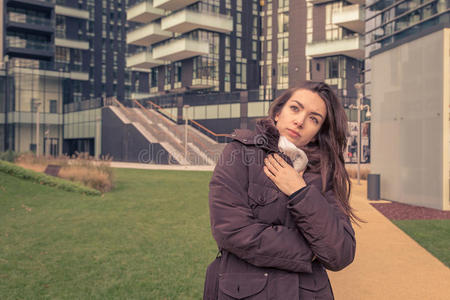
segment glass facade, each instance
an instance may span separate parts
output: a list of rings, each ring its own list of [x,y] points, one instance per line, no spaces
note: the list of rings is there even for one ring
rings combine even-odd
[[[368,1],[366,9],[366,27],[367,31],[365,40],[370,52],[384,47],[401,40],[424,29],[440,24],[450,23],[450,1],[446,0],[416,0],[392,1]]]

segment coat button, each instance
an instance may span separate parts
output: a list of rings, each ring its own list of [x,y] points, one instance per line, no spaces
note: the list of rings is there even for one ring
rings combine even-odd
[[[267,277],[268,275],[268,273],[265,273],[264,276]]]
[[[260,201],[258,202],[264,203],[265,202],[265,198],[264,200],[263,196],[259,196],[258,200]]]

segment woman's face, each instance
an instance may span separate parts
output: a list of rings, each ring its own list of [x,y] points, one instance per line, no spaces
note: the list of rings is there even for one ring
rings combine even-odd
[[[280,112],[275,115],[276,126],[280,133],[287,138],[298,147],[305,146],[316,136],[325,120],[327,111],[325,103],[317,93],[305,89],[301,89],[295,91],[282,108]]]

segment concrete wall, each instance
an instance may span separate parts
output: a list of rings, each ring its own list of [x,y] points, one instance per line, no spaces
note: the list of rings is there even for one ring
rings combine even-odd
[[[102,155],[107,155],[112,156],[114,161],[137,162],[144,163],[165,164],[169,164],[169,159],[167,151],[158,143],[149,143],[147,139],[131,124],[124,124],[109,107],[102,108],[102,125],[101,129],[102,133],[102,139],[101,143]],[[170,164],[179,164],[176,162],[171,160]]]
[[[450,73],[449,58],[450,30],[446,29],[428,35],[373,56],[372,61],[372,159],[371,173],[381,173],[381,198],[439,209],[450,210],[449,197],[449,135]]]

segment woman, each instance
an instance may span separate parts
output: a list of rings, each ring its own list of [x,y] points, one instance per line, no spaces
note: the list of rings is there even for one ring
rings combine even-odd
[[[336,271],[343,269],[353,261],[355,253],[355,238],[350,219],[359,220],[353,213],[349,205],[350,181],[345,169],[343,152],[346,145],[347,119],[343,107],[329,86],[323,83],[308,83],[302,87],[289,90],[272,102],[269,111],[269,116],[257,122],[256,131],[237,129],[232,135],[233,141],[226,146],[215,168],[209,187],[210,216],[212,233],[223,256],[208,268],[203,299],[278,299],[282,300],[315,299],[333,299],[333,294],[325,269]]]

